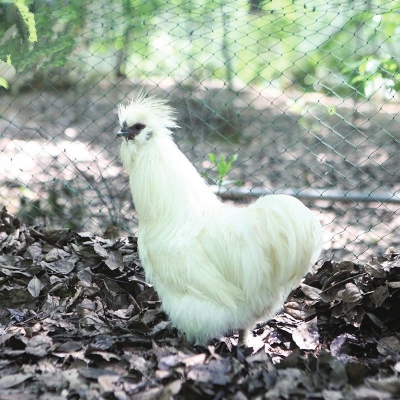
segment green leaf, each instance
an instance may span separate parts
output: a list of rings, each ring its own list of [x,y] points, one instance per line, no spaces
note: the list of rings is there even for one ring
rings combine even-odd
[[[27,29],[29,33],[29,37],[28,40],[33,43],[33,42],[37,42],[37,34],[34,16],[34,14],[30,12],[24,0],[14,0],[14,3],[16,7],[17,7],[22,19],[26,25]]]
[[[331,116],[335,114],[336,112],[336,107],[334,106],[331,106],[327,107],[327,114]]]
[[[213,163],[216,169],[218,174],[218,178],[215,182],[220,186],[221,186],[228,183],[224,179],[228,174],[232,167],[233,162],[237,159],[238,155],[237,154],[233,154],[228,158],[221,154],[218,161],[217,160],[217,156],[213,153],[209,153],[208,156],[209,160]]]
[[[72,24],[66,24],[59,19],[54,17],[51,8],[43,4],[37,8],[34,16],[26,6],[27,0],[16,0],[15,6],[19,15],[24,22],[21,29],[17,30],[16,34],[5,40],[0,48],[0,60],[11,64],[18,73],[22,73],[34,72],[38,70],[46,70],[56,69],[66,64],[68,60],[68,55],[71,54],[75,42]],[[52,30],[57,25],[57,31]],[[64,26],[64,30],[59,29]]]
[[[361,75],[364,75],[367,69],[368,60],[365,61],[359,65],[358,70]]]
[[[8,83],[4,78],[0,77],[0,86],[6,88],[4,89],[8,89],[9,87]],[[1,119],[1,115],[0,117]]]
[[[235,154],[231,155],[230,161],[232,162],[232,163],[236,161],[238,157],[238,154]]]
[[[354,77],[351,81],[352,84],[360,82],[364,82],[368,79],[364,76],[358,75]]]
[[[210,153],[209,155],[208,153],[208,157],[210,161],[216,165],[217,163],[216,159],[216,155],[214,153]]]

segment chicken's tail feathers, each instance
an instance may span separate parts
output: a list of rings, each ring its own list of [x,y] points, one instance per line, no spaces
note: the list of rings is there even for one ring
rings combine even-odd
[[[315,222],[314,235],[315,243],[314,252],[311,261],[311,265],[315,265],[318,261],[321,255],[322,250],[324,242],[324,237],[322,227],[320,223],[315,216]]]
[[[261,210],[265,217],[264,233],[263,236],[268,237],[273,246],[278,249],[284,245],[286,246],[286,250],[281,249],[277,252],[287,259],[288,264],[296,264],[295,259],[302,255],[303,262],[300,264],[308,264],[309,268],[317,262],[321,253],[323,242],[323,233],[321,225],[316,216],[299,200],[291,196],[280,194],[263,197],[259,199],[249,207]]]

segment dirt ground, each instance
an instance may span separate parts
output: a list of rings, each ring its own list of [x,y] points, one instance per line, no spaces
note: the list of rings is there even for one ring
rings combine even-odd
[[[400,189],[398,155],[400,151],[399,106],[392,104],[379,105],[369,101],[355,103],[352,99],[340,100],[314,94],[282,93],[270,88],[259,90],[244,88],[236,92],[213,85],[185,87],[162,82],[145,88],[169,100],[178,111],[177,115],[181,128],[175,134],[178,145],[201,172],[213,179],[217,176],[206,154],[239,154],[228,178],[248,188],[263,187],[273,191],[285,188],[304,189],[335,189],[345,194],[357,191],[396,194]],[[50,223],[54,227],[64,227],[101,233],[116,224],[120,235],[126,236],[135,231],[137,223],[129,192],[127,175],[118,160],[119,142],[113,137],[117,129],[116,105],[131,95],[135,85],[126,81],[115,82],[101,81],[97,85],[65,90],[28,90],[17,95],[2,92],[0,99],[0,204],[28,223]],[[373,255],[381,254],[390,246],[400,246],[400,205],[395,203],[313,200],[306,201],[319,217],[324,227],[326,240],[324,258],[365,260]]]

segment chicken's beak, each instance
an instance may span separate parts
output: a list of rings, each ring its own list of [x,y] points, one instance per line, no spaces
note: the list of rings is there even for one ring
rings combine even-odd
[[[138,134],[135,131],[127,127],[122,127],[116,134],[116,138],[120,137],[124,138],[128,141],[129,140],[133,140],[135,136],[135,134]]]
[[[125,127],[123,127],[117,132],[116,137],[124,137],[128,135],[133,135],[134,133],[132,129]]]

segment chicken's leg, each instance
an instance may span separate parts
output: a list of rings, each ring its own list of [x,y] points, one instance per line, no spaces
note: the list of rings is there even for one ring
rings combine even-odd
[[[239,333],[238,342],[238,347],[246,347],[247,338],[248,334],[248,330],[246,329],[241,329],[237,332]]]

